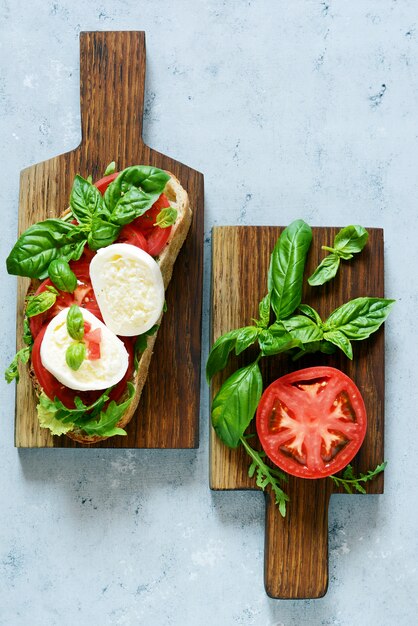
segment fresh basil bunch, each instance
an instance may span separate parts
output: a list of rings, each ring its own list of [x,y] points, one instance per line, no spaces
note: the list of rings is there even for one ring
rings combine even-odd
[[[170,176],[162,170],[151,166],[131,166],[122,171],[110,184],[103,197],[90,180],[76,175],[70,195],[70,215],[65,219],[48,219],[33,225],[21,235],[6,260],[7,271],[11,274],[33,278],[43,279],[47,277],[50,264],[57,259],[67,262],[81,258],[86,242],[93,251],[113,243],[117,238],[123,225],[129,223],[149,210],[164,190]],[[68,290],[74,282],[71,277],[68,285],[69,274],[67,270],[65,277],[51,270],[58,282],[63,281]],[[79,224],[72,224],[68,218],[74,217]]]
[[[365,339],[378,330],[387,317],[395,300],[366,297],[357,298],[340,306],[323,322],[318,312],[309,305],[301,303],[303,277],[306,258],[312,239],[312,229],[302,220],[296,220],[282,232],[272,252],[267,281],[268,292],[259,304],[259,320],[254,320],[254,325],[231,330],[217,339],[210,352],[206,366],[206,376],[209,384],[214,375],[226,366],[231,351],[237,355],[258,342],[259,353],[255,361],[239,369],[226,379],[213,400],[211,413],[214,430],[225,445],[234,448],[242,444],[252,460],[249,471],[250,476],[256,475],[257,485],[264,489],[268,485],[272,487],[281,515],[285,515],[287,497],[277,482],[284,479],[282,473],[272,469],[263,462],[263,454],[253,449],[244,434],[253,417],[262,394],[263,386],[259,364],[260,358],[286,352],[297,358],[305,354],[319,351],[330,355],[338,347],[352,360],[353,356],[351,341]],[[335,239],[335,249],[342,258],[349,258],[366,244],[368,234],[360,227],[350,227],[341,230]],[[373,475],[382,469],[377,468]]]

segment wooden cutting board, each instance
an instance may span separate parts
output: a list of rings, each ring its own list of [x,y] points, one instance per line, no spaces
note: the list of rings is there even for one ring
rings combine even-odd
[[[198,446],[201,333],[203,238],[203,178],[202,174],[146,146],[142,138],[142,122],[144,107],[145,61],[145,32],[85,32],[80,34],[80,89],[82,140],[77,148],[67,153],[30,167],[21,172],[19,207],[19,234],[35,222],[50,217],[56,217],[68,206],[71,187],[75,175],[79,173],[85,177],[91,174],[94,180],[100,179],[108,163],[114,160],[119,170],[133,164],[148,164],[170,171],[176,176],[189,194],[193,220],[187,239],[176,262],[172,280],[166,294],[168,308],[159,331],[148,377],[136,415],[127,427],[128,436],[111,438],[93,446],[129,448],[193,448]],[[66,437],[52,437],[48,430],[39,428],[35,409],[36,399],[26,370],[17,386],[16,402],[15,445],[19,447],[83,447]],[[17,348],[22,348],[23,309],[28,280],[19,278],[17,309]]]
[[[291,477],[285,489],[290,497],[286,518],[282,518],[270,494],[266,493],[265,584],[267,593],[274,598],[318,598],[326,593],[328,582],[328,506],[331,493],[343,492],[333,487],[331,479],[307,480]],[[251,318],[258,318],[258,303],[266,292],[267,274],[271,251],[282,229],[278,227],[244,227],[215,227],[212,232],[212,342],[225,332],[251,323]],[[307,356],[294,363],[285,355],[264,358],[260,363],[265,387],[289,371],[315,365],[329,365],[342,370],[355,381],[363,395],[368,415],[368,429],[364,444],[352,463],[356,472],[372,469],[384,460],[384,333],[382,328],[368,340],[353,343],[354,359],[351,363],[340,351],[333,355],[316,354]],[[349,262],[342,262],[337,278],[321,287],[310,287],[306,281],[302,301],[316,308],[323,319],[333,310],[350,299],[365,295],[384,297],[383,230],[370,228],[368,244],[363,251]],[[210,487],[216,490],[245,489],[257,489],[254,480],[248,477],[249,458],[241,447],[233,451],[222,444],[211,427],[210,470]],[[325,254],[320,245],[331,245],[338,228],[313,228],[313,241],[308,257],[305,276],[309,276]],[[255,354],[250,352],[231,358],[228,368],[214,377],[211,391],[212,399],[225,379],[236,369],[253,361]],[[367,493],[383,493],[383,474],[365,485]],[[255,437],[251,445],[259,445]]]

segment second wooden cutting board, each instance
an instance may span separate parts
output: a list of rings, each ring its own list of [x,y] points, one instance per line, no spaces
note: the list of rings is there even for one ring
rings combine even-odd
[[[275,598],[314,598],[324,596],[328,583],[328,506],[331,493],[338,492],[330,479],[306,480],[291,477],[285,488],[290,497],[286,518],[282,518],[269,493],[266,496],[265,582],[267,594]],[[271,251],[283,228],[277,227],[217,227],[212,230],[212,341],[231,329],[247,325],[258,316],[258,303],[266,292],[267,274]],[[315,365],[329,365],[342,370],[355,381],[363,395],[368,415],[368,429],[364,444],[352,463],[356,472],[367,471],[383,461],[384,409],[384,334],[382,329],[364,342],[354,342],[354,358],[351,363],[340,351],[332,355],[315,354],[304,357],[295,363],[283,354],[261,360],[264,387],[289,371]],[[363,251],[349,262],[343,263],[336,278],[322,287],[310,287],[305,280],[302,301],[316,308],[323,318],[346,301],[361,296],[384,297],[383,230],[369,229],[369,242]],[[242,447],[232,450],[223,445],[211,428],[210,475],[210,487],[215,490],[256,489],[254,479],[248,477],[249,459]],[[313,228],[313,240],[308,257],[305,276],[309,276],[325,254],[321,249],[321,244],[331,245],[338,228]],[[252,361],[255,355],[250,351],[231,359],[226,369],[214,377],[211,391],[212,399],[222,383],[235,369]],[[367,493],[383,493],[383,475],[365,485]]]

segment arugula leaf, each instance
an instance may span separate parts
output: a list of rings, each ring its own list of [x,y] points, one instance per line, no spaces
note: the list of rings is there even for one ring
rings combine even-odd
[[[238,355],[245,350],[250,346],[256,342],[259,333],[259,329],[255,326],[249,326],[241,328],[236,338],[235,349],[235,354]]]
[[[295,220],[281,234],[272,252],[268,276],[268,289],[271,294],[271,305],[278,321],[290,316],[300,304],[301,300],[303,274],[306,258],[312,239],[312,230],[303,220]]]
[[[139,364],[140,354],[144,352],[147,347],[147,341],[148,337],[154,335],[157,331],[160,325],[156,324],[153,327],[144,333],[139,335],[135,341],[134,352],[134,369],[136,373]]]
[[[33,225],[20,236],[6,260],[7,270],[9,274],[41,279],[45,277],[49,265],[55,258],[63,258],[69,261],[79,249],[81,240],[85,240],[85,234],[75,225],[60,219],[51,218]]]
[[[333,253],[324,258],[318,266],[313,273],[308,279],[309,285],[313,286],[317,286],[321,285],[335,277],[338,271],[340,263],[340,258],[337,254]]]
[[[212,403],[212,424],[219,438],[229,447],[236,448],[239,444],[241,438],[253,417],[262,393],[263,384],[257,358],[255,362],[234,372],[223,384]]]
[[[333,331],[324,332],[324,339],[340,348],[349,359],[353,360],[353,353],[351,343],[344,333],[338,330]]]
[[[47,289],[37,295],[29,296],[26,300],[26,308],[25,312],[27,317],[32,317],[40,314],[48,310],[55,304],[56,300],[57,294],[56,290],[52,291]]]
[[[85,405],[79,397],[75,397],[74,402],[77,408],[71,409],[67,407],[57,398],[52,401],[43,393],[40,395],[39,402],[48,413],[53,414],[53,418],[65,424],[71,423],[72,426],[81,424],[87,419],[85,418],[91,419],[97,416],[109,398],[109,393],[112,388],[108,388],[92,405]]]
[[[240,440],[246,451],[251,458],[252,462],[249,467],[248,474],[251,479],[256,473],[256,484],[264,491],[269,484],[275,496],[275,502],[279,507],[280,514],[285,518],[286,512],[286,504],[289,500],[289,496],[282,490],[278,483],[279,480],[286,482],[288,481],[287,475],[278,468],[272,468],[262,461],[266,454],[253,449],[248,442],[247,437],[242,437]]]
[[[124,429],[116,427],[117,422],[119,421],[129,406],[135,393],[135,388],[132,383],[128,382],[128,388],[129,398],[124,402],[118,405],[115,401],[111,401],[106,409],[100,413],[99,419],[97,420],[92,419],[82,424],[81,429],[88,435],[97,435],[103,437],[108,437],[116,435],[126,435],[127,433]]]
[[[161,210],[157,216],[154,226],[158,226],[161,228],[166,228],[175,224],[177,217],[178,213],[176,208],[170,207],[166,207]]]
[[[11,383],[14,380],[19,383],[19,375],[18,366],[19,362],[25,364],[28,362],[31,352],[31,346],[26,346],[17,352],[12,361],[8,367],[5,371],[5,379],[7,383]]]
[[[221,370],[226,366],[230,352],[234,349],[236,341],[241,329],[235,329],[226,333],[217,339],[213,345],[208,357],[206,365],[206,375],[207,381],[209,384],[215,373]]]
[[[103,198],[99,191],[90,181],[85,179],[79,175],[76,174],[70,196],[70,205],[72,213],[81,224],[85,223],[89,224],[94,216],[107,213]]]
[[[23,339],[24,343],[28,346],[32,346],[34,342],[34,341],[30,328],[29,322],[27,317],[25,316],[23,323]]]
[[[88,244],[91,250],[95,251],[101,248],[112,244],[118,237],[121,229],[121,225],[114,224],[100,217],[93,217],[90,226],[91,230],[88,234]]]
[[[76,340],[82,340],[84,336],[84,318],[79,306],[74,303],[70,308],[67,315],[66,322],[67,330],[70,337]]]
[[[383,298],[359,297],[344,304],[331,313],[323,325],[324,332],[338,330],[344,333],[347,338],[353,340],[362,340],[368,338],[372,333],[376,332],[386,319],[395,301]]]
[[[368,470],[366,474],[362,473],[357,478],[354,474],[352,466],[349,464],[345,469],[342,477],[334,475],[329,476],[336,486],[342,486],[348,494],[352,494],[354,490],[363,494],[367,493],[361,483],[365,483],[371,480],[385,469],[387,463],[386,461],[381,464],[377,465],[374,470]]]
[[[55,259],[50,264],[48,268],[48,274],[52,282],[59,290],[70,293],[73,293],[77,285],[77,277],[71,269],[67,261],[63,259]]]

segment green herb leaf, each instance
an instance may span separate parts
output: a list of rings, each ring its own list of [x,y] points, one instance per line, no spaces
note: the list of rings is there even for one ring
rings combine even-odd
[[[50,263],[57,258],[71,259],[80,245],[80,241],[85,239],[84,233],[75,225],[59,219],[48,219],[32,226],[21,235],[6,260],[7,270],[9,274],[25,276],[32,278],[44,278]]]
[[[208,358],[206,366],[206,375],[207,381],[209,384],[214,374],[215,374],[226,366],[230,352],[234,349],[237,338],[241,329],[235,329],[223,335],[217,339],[213,345]]]
[[[40,403],[47,412],[57,420],[65,424],[71,424],[71,427],[82,424],[88,419],[93,419],[98,415],[109,398],[109,393],[112,388],[108,388],[92,405],[85,405],[77,395],[74,400],[76,408],[70,409],[67,407],[56,397],[52,402],[43,392],[40,397]]]
[[[324,332],[338,330],[344,333],[347,338],[353,340],[362,340],[367,338],[378,329],[387,318],[395,301],[388,299],[381,298],[359,297],[344,304],[331,313],[323,326]]]
[[[76,174],[70,196],[70,205],[72,213],[80,223],[89,223],[93,217],[107,213],[103,198],[98,189],[89,181]]]
[[[33,345],[34,341],[30,328],[29,322],[27,317],[25,316],[23,323],[23,340],[26,345],[29,346]]]
[[[361,252],[366,244],[369,236],[367,230],[363,227],[359,225],[350,225],[340,230],[334,240],[334,248],[337,253],[341,255],[344,254],[346,255]]]
[[[298,339],[302,344],[319,341],[323,338],[323,332],[321,327],[314,321],[310,318],[303,315],[295,315],[281,323],[294,339]]]
[[[336,276],[340,263],[340,258],[337,254],[333,253],[323,259],[319,265],[313,273],[308,279],[308,283],[312,286],[317,286],[322,285],[330,280]]]
[[[242,436],[253,417],[262,393],[262,379],[257,360],[254,363],[238,370],[224,382],[221,388],[215,397],[212,404],[212,424],[219,438],[229,447],[236,448]]]
[[[140,355],[144,352],[147,347],[147,343],[148,337],[154,335],[157,331],[160,325],[156,324],[150,329],[144,333],[138,336],[135,342],[134,351],[134,368],[136,372],[139,364]]]
[[[310,318],[315,322],[321,327],[322,325],[322,321],[320,316],[316,310],[312,307],[308,305],[304,304],[300,304],[298,308],[302,313]]]
[[[48,310],[55,304],[56,300],[56,294],[48,289],[34,296],[29,296],[26,301],[27,303],[25,312],[27,317],[32,317],[40,314]]]
[[[116,165],[115,161],[111,161],[113,162],[109,163],[104,172],[104,176],[107,176],[114,173],[116,170]]]
[[[334,331],[324,332],[324,337],[327,341],[332,343],[342,350],[347,357],[352,360],[353,358],[353,354],[352,347],[350,341],[341,331],[336,330]]]
[[[293,355],[292,360],[295,361],[306,354],[314,353],[319,352],[326,354],[333,354],[336,350],[336,346],[330,342],[325,340],[321,340],[323,341],[318,341],[304,344],[301,350],[297,352]]]
[[[296,220],[283,231],[276,244],[271,257],[268,278],[268,289],[271,294],[271,305],[278,321],[284,319],[291,315],[299,305],[301,301],[303,275],[306,257],[312,240],[312,230],[303,220]]]
[[[112,223],[99,217],[94,217],[91,222],[91,230],[88,235],[88,246],[94,251],[112,244],[118,238],[121,228],[121,226]]]
[[[250,446],[246,437],[242,437],[240,440],[246,451],[252,460],[247,474],[252,478],[256,474],[256,484],[264,491],[269,485],[275,496],[275,502],[279,507],[280,514],[285,518],[286,512],[286,504],[289,500],[289,497],[278,484],[279,480],[287,482],[287,475],[277,468],[272,468],[262,461],[266,453],[256,451]]]
[[[355,476],[351,465],[348,465],[345,469],[342,477],[335,475],[331,475],[330,477],[334,484],[345,489],[346,492],[350,494],[356,491],[365,495],[366,491],[361,483],[365,483],[371,480],[385,469],[387,463],[386,461],[381,464],[377,465],[374,470],[370,470],[365,474],[361,472],[359,477]]]
[[[17,352],[12,361],[8,367],[5,371],[5,379],[8,384],[14,380],[19,383],[19,375],[18,366],[19,362],[25,364],[28,362],[31,352],[31,346],[26,346]]]
[[[111,221],[121,226],[129,223],[143,214],[152,207],[157,198],[153,195],[148,194],[140,188],[137,188],[133,186],[126,191],[117,202],[110,216]]]
[[[42,392],[38,402],[37,409],[39,424],[42,428],[48,428],[52,434],[58,436],[66,433],[70,431],[74,428],[74,424],[70,422],[66,423],[56,418],[56,408],[53,402]]]
[[[72,370],[77,371],[85,359],[86,355],[86,345],[82,342],[74,342],[68,346],[65,356],[66,362],[67,364]]]
[[[297,339],[292,337],[290,333],[285,328],[282,322],[276,322],[267,329],[262,330],[258,339],[260,348],[263,356],[270,356],[290,350],[296,347],[302,347],[302,343]]]
[[[270,322],[271,293],[267,293],[264,297],[259,304],[259,318],[260,318],[259,322],[262,328],[267,328]]]
[[[117,428],[116,425],[123,415],[129,406],[135,393],[135,388],[132,383],[128,382],[127,385],[129,396],[127,400],[118,405],[115,401],[111,401],[105,410],[101,412],[98,420],[90,420],[82,424],[81,429],[88,435],[95,435],[103,437],[108,437],[116,435],[127,435],[126,431],[121,428]]]
[[[51,280],[58,289],[72,294],[77,286],[77,277],[71,269],[67,261],[60,259],[55,259],[50,264],[48,268],[48,274]]]
[[[156,201],[163,191],[170,177],[165,171],[151,166],[146,166],[142,165],[129,167],[122,171],[106,190],[104,198],[109,211],[113,212],[117,204],[124,194],[125,194],[133,187],[141,189],[152,198],[151,206]]]
[[[79,307],[75,304],[70,307],[68,312],[66,320],[67,330],[70,337],[76,340],[81,341],[84,336],[84,318]],[[77,367],[72,369],[78,369]]]
[[[248,348],[250,346],[256,342],[259,333],[259,329],[254,326],[247,326],[238,330],[240,331],[236,337],[235,350],[236,355],[238,355]]]
[[[166,207],[161,210],[156,219],[154,226],[157,226],[161,228],[166,228],[175,224],[177,217],[178,213],[176,208],[170,207]]]

